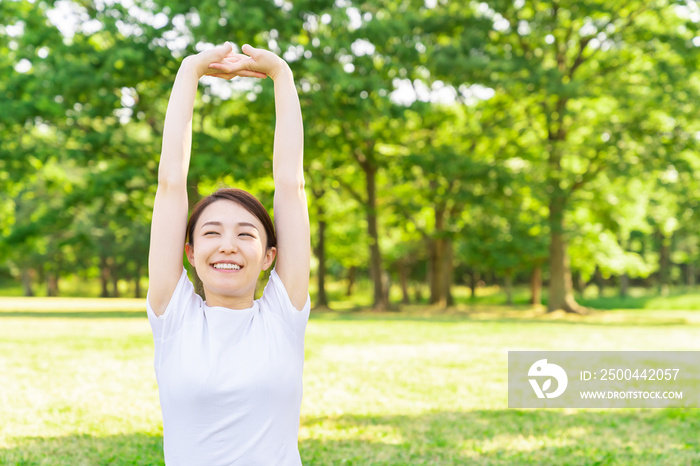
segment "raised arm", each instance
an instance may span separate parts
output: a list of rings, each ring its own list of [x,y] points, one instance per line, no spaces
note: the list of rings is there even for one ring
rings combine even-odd
[[[276,115],[276,125],[274,138],[273,173],[275,186],[274,205],[274,215],[275,227],[278,240],[276,270],[284,284],[293,305],[300,311],[305,304],[308,296],[310,262],[310,232],[307,202],[304,187],[303,162],[303,126],[299,100],[294,83],[292,71],[285,61],[270,51],[254,48],[246,44],[242,50],[249,57],[232,64],[215,64],[211,66],[221,71],[220,77],[228,77],[228,73],[234,73],[241,70],[255,71],[264,73],[274,80]]]
[[[193,108],[199,77],[193,62],[188,56],[182,63],[176,77],[167,107],[158,175],[158,184],[153,210],[149,254],[149,285],[148,296],[149,304],[157,316],[164,313],[181,275],[183,267],[183,251],[188,212],[188,201],[186,184],[191,150]]]
[[[184,59],[177,74],[170,97],[166,113],[158,175],[158,184],[153,211],[149,255],[149,302],[156,315],[163,315],[183,271],[183,252],[188,212],[187,181],[191,149],[193,108],[199,79],[206,74],[212,74],[211,64],[226,59],[233,61],[240,59],[241,55],[231,54],[232,46],[228,43]],[[262,73],[237,74],[242,76],[265,77]]]
[[[303,170],[303,125],[299,100],[294,83],[291,69],[285,64],[275,78],[274,82],[276,113],[276,123],[274,140],[273,173],[275,186],[274,205],[274,217],[278,243],[276,270],[286,288],[291,301],[295,308],[301,310],[307,300],[309,284],[310,260],[310,228]]]

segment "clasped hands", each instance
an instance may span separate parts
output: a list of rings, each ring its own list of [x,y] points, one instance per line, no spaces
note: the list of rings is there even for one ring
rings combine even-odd
[[[255,48],[245,43],[242,48],[243,54],[233,53],[233,45],[227,41],[225,44],[201,52],[195,55],[188,56],[182,64],[188,63],[194,66],[199,78],[205,75],[217,77],[228,80],[238,76],[245,77],[265,78],[269,76],[274,80],[289,68],[286,62],[271,51]]]

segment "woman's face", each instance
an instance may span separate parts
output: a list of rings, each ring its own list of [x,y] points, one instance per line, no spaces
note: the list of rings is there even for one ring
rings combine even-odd
[[[236,202],[225,200],[217,200],[205,208],[198,219],[191,240],[193,246],[186,245],[186,251],[189,262],[194,267],[203,283],[208,302],[219,297],[231,298],[235,297],[247,299],[254,294],[255,288],[260,272],[269,268],[276,254],[276,248],[265,251],[267,239],[263,225],[254,215]]]

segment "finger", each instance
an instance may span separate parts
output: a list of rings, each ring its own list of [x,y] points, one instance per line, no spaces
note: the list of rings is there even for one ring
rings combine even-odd
[[[224,58],[229,59],[242,59],[249,58],[247,55],[239,53],[230,53]]]
[[[219,56],[224,57],[231,53],[233,48],[231,43],[229,42],[225,42],[225,43],[221,45],[214,48],[213,50],[215,50]]]
[[[231,63],[234,63],[241,60],[249,58],[251,58],[247,56],[242,54],[229,54],[228,56],[224,58],[224,61]]]
[[[227,41],[227,42],[216,48],[218,60],[217,61],[221,60],[232,52],[233,47],[231,43]]]
[[[257,49],[248,44],[244,44],[242,48],[243,53],[244,53],[249,56],[253,56],[257,51]]]
[[[255,63],[254,60],[249,57],[245,58],[233,63],[219,64],[224,66],[219,69],[224,69],[228,72],[235,73],[242,71],[254,71],[254,67]]]
[[[204,74],[211,76],[221,76],[225,75],[231,77],[239,76],[244,77],[251,77],[264,79],[268,76],[264,73],[255,71],[242,70],[235,72],[230,72],[226,70],[222,70],[220,71],[211,71]]]
[[[263,79],[267,77],[268,76],[264,73],[244,70],[237,73],[235,73],[239,76],[244,77],[248,77],[259,78]]]
[[[267,74],[257,71],[249,70],[245,69],[239,70],[232,70],[230,66],[224,66],[221,64],[211,64],[214,65],[219,65],[217,66],[210,66],[208,70],[205,75],[220,77],[227,76],[230,78],[237,76],[259,78],[263,79],[267,77]]]
[[[240,69],[248,69],[248,67],[242,68],[236,65],[243,59],[234,59],[230,60],[225,58],[220,62],[213,62],[208,65],[209,68],[224,71],[229,73],[238,71]],[[243,56],[247,59],[250,57]]]
[[[232,51],[232,46],[229,42],[224,44],[202,52],[202,56],[208,61],[215,62],[220,62]]]
[[[243,59],[247,58],[249,57],[242,56],[246,58],[234,57],[226,57],[224,58],[224,62],[229,63],[235,63]]]
[[[207,73],[206,76],[209,76],[224,79],[229,80],[236,76],[231,74],[217,73]]]

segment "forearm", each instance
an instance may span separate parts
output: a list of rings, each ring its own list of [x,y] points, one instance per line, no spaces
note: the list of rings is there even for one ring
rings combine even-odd
[[[303,166],[303,126],[300,105],[291,70],[285,65],[282,71],[276,77],[274,83],[276,118],[273,155],[273,176],[275,185],[285,184],[300,185],[304,183]]]
[[[170,185],[186,186],[186,182],[190,159],[192,136],[192,120],[194,103],[199,77],[196,68],[185,58],[178,72],[175,80],[167,108],[163,134],[162,148],[158,175],[159,183],[166,183]]]

